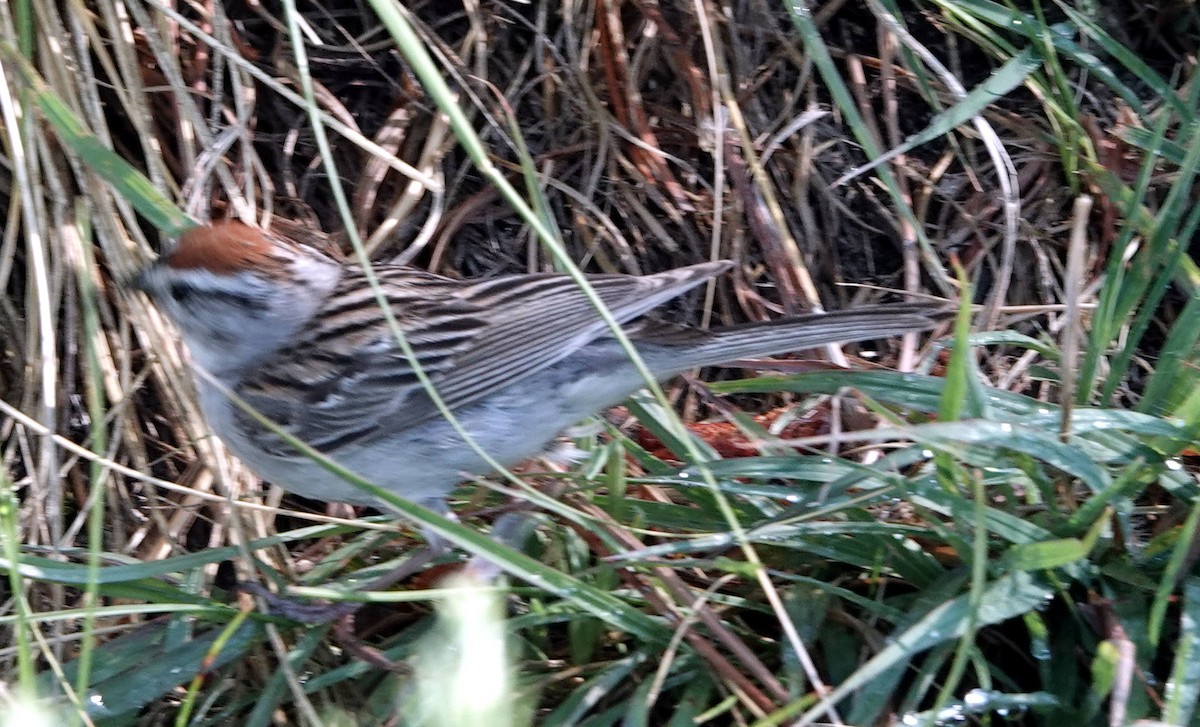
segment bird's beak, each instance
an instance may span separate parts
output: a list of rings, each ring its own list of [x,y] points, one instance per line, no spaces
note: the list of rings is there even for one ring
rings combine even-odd
[[[147,276],[150,266],[148,265],[143,267],[127,280],[125,284],[127,288],[143,292],[147,292]]]

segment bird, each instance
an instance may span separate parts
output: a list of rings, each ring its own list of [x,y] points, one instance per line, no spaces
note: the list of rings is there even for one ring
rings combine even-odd
[[[293,437],[404,500],[447,513],[446,498],[465,478],[489,474],[492,466],[462,439],[428,394],[384,314],[365,268],[327,253],[319,233],[300,235],[273,232],[231,220],[194,227],[131,280],[172,321],[202,374],[196,377],[200,407],[211,430],[258,476],[286,490],[313,499],[387,508],[386,504],[315,461],[232,401],[230,392]],[[562,430],[623,401],[646,383],[593,304],[567,274],[517,274],[475,279],[453,279],[408,266],[375,264],[373,269],[391,315],[445,406],[480,447],[505,468],[542,453]],[[589,274],[588,281],[619,323],[654,376],[661,381],[699,367],[795,351],[832,343],[875,339],[934,328],[949,315],[941,304],[902,304],[862,307],[703,330],[645,320],[644,316],[658,306],[729,270],[734,263],[716,260],[646,275]]]

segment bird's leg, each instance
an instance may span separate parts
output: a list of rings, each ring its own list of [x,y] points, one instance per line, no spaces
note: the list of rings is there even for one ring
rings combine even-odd
[[[495,520],[490,536],[494,541],[520,551],[520,546],[529,535],[536,523],[527,511],[519,509],[501,515]],[[464,568],[465,573],[484,583],[492,581],[502,573],[503,569],[485,556],[473,555]]]

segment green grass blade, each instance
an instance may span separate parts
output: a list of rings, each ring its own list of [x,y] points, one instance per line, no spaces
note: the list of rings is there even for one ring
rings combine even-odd
[[[1178,637],[1175,643],[1175,652],[1169,679],[1165,692],[1165,704],[1162,715],[1162,721],[1168,724],[1192,724],[1200,694],[1200,578],[1189,576],[1184,580]]]

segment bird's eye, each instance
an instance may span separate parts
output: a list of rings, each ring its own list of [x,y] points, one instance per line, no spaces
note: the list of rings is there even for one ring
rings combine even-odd
[[[168,291],[169,296],[176,302],[181,304],[186,303],[194,292],[192,286],[180,283],[174,283],[169,286]]]

